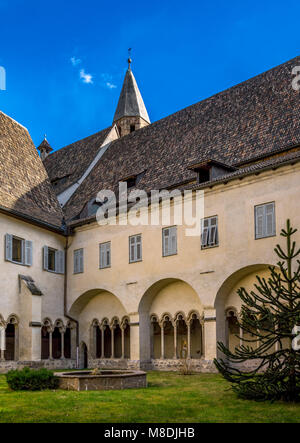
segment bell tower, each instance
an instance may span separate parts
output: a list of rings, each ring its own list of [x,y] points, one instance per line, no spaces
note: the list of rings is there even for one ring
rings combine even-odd
[[[130,57],[128,60],[128,69],[126,73],[116,112],[114,118],[113,122],[117,127],[121,137],[150,124],[150,119],[136,81],[131,68],[132,61]]]
[[[45,134],[44,139],[37,149],[40,151],[40,155],[43,162],[47,157],[53,150],[51,146],[50,145],[47,140],[46,136]]]

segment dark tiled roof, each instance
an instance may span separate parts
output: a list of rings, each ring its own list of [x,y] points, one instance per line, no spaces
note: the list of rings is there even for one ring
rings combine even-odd
[[[234,165],[259,156],[269,156],[274,153],[300,143],[300,108],[299,93],[292,89],[292,68],[300,63],[300,56],[288,62],[236,86],[207,99],[113,142],[100,161],[68,202],[65,208],[66,219],[71,219],[79,214],[86,202],[95,197],[101,189],[117,189],[119,178],[133,175],[137,171],[146,170],[137,187],[147,191],[171,186],[197,176],[187,168],[191,165],[209,159],[213,159],[229,165]]]
[[[48,173],[50,179],[52,183],[58,180],[54,188],[57,195],[62,192],[82,177],[83,174],[95,157],[105,139],[109,133],[112,127],[110,127],[86,138],[69,145],[49,155],[44,161],[44,165]],[[57,179],[63,179],[61,181]]]
[[[0,111],[0,203],[1,207],[18,212],[44,222],[60,227],[63,215],[60,207],[52,188],[46,171],[27,130],[6,115]]]
[[[209,186],[213,186],[219,183],[225,182],[225,183],[236,178],[244,177],[248,175],[254,174],[258,174],[264,170],[275,168],[282,166],[286,164],[290,164],[294,162],[300,162],[300,149],[299,151],[286,153],[285,155],[280,156],[268,159],[245,167],[218,177],[208,182],[186,186],[186,188],[193,189],[198,189],[205,188]]]

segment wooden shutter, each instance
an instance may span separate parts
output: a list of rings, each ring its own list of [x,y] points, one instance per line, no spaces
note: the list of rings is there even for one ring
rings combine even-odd
[[[135,259],[136,261],[140,261],[142,258],[142,240],[140,235],[136,237],[136,250]]]
[[[103,243],[105,244],[100,244],[100,269],[103,269],[111,266],[111,262],[110,243]]]
[[[106,245],[106,263],[107,267],[110,267],[111,265],[111,245],[112,244],[108,243]]]
[[[84,272],[84,251],[85,250],[81,249],[79,251],[79,272],[82,273]]]
[[[167,228],[163,230],[163,256],[168,256],[169,254],[169,246],[170,230],[171,229]]]
[[[274,203],[270,203],[265,205],[265,235],[267,236],[271,236],[275,235],[275,207]]]
[[[48,248],[49,247],[45,246],[43,248],[43,269],[47,271],[48,271]]]
[[[80,265],[79,254],[79,250],[75,250],[74,253],[74,258],[73,256],[74,264],[74,274],[76,274],[80,272]]]
[[[264,206],[257,206],[255,209],[255,215],[256,233],[256,238],[263,238],[264,236]]]
[[[27,240],[22,243],[22,247],[24,251],[24,261],[23,263],[27,266],[32,266],[33,260],[33,245],[32,241],[27,241]]]
[[[103,269],[105,266],[105,251],[104,244],[100,244],[100,269]]]
[[[58,250],[59,251],[55,251],[55,272],[59,274],[64,274],[65,272],[65,256],[64,251]]]
[[[8,261],[12,261],[12,244],[13,236],[9,234],[6,234],[5,237],[5,260]]]
[[[170,230],[170,236],[169,247],[170,255],[172,254],[176,254],[177,252],[177,229],[176,227],[172,227]]]
[[[135,260],[135,254],[136,238],[134,237],[130,237],[130,243],[129,252],[130,258],[129,256],[130,262],[134,262]]]
[[[202,247],[204,247],[208,246],[209,228],[209,221],[208,219],[204,219],[203,221],[202,219],[202,226],[201,241]]]
[[[209,245],[211,246],[215,246],[217,243],[217,218],[215,217],[213,217],[208,220],[209,222]]]

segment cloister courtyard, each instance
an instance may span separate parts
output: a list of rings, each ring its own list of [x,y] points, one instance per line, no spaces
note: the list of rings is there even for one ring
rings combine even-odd
[[[33,392],[14,392],[9,389],[4,375],[0,375],[0,423],[25,423],[38,422],[42,423],[83,422],[107,423],[204,423],[249,422],[253,423],[266,422],[272,423],[283,422],[300,422],[300,404],[286,404],[282,402],[268,402],[260,403],[238,399],[231,389],[229,384],[218,375],[212,374],[201,374],[184,376],[178,373],[163,372],[148,372],[148,389],[116,391],[88,392],[53,391]]]

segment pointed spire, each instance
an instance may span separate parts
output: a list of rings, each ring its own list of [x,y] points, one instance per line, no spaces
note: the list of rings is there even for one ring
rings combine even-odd
[[[128,69],[126,73],[122,89],[117,108],[113,121],[116,122],[125,117],[138,117],[144,120],[148,124],[150,124],[150,119],[143,100],[136,81],[131,68],[132,60],[129,56],[128,63]]]
[[[37,149],[40,151],[41,155],[41,159],[44,160],[49,154],[53,149],[50,145],[46,137],[46,133],[44,136],[44,139]]]

